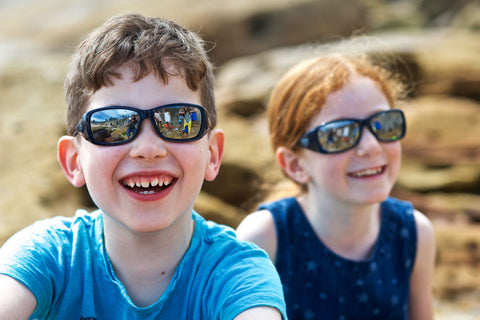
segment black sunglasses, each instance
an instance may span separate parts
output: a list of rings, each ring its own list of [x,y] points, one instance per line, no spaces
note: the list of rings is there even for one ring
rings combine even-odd
[[[83,115],[80,123],[76,126],[75,133],[81,133],[87,140],[96,145],[109,146],[117,145],[127,143],[133,140],[139,132],[140,125],[144,119],[149,119],[162,139],[173,142],[187,142],[201,139],[207,133],[207,118],[205,108],[198,105],[182,103],[164,105],[147,110],[124,106],[115,106],[105,107],[89,111]]]
[[[359,143],[363,129],[366,126],[379,142],[392,142],[400,140],[405,136],[406,128],[406,123],[403,111],[396,109],[389,110],[376,113],[365,119],[341,119],[321,124],[304,134],[297,143],[296,146],[305,148],[325,154],[342,152],[353,148]]]

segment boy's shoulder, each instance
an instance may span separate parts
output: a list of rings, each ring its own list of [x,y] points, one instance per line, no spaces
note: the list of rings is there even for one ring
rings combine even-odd
[[[194,239],[191,244],[195,247],[197,245],[203,247],[203,249],[212,251],[225,256],[229,256],[241,253],[246,254],[254,252],[258,250],[263,251],[253,243],[244,241],[238,239],[235,230],[231,227],[207,220],[194,211],[193,216],[196,226],[195,228]]]
[[[38,247],[39,244],[55,246],[63,246],[83,236],[93,236],[96,230],[101,227],[102,222],[99,210],[90,213],[84,210],[77,210],[73,217],[59,216],[39,220],[14,234],[5,244],[5,246],[12,244],[35,247]]]
[[[198,236],[202,238],[202,240],[211,243],[220,241],[221,242],[228,241],[238,242],[235,231],[231,227],[214,222],[216,221],[207,220],[201,215],[194,211],[192,217],[195,223],[195,232],[194,236]]]
[[[208,272],[210,278],[228,282],[227,278],[242,277],[246,275],[257,277],[259,275],[266,279],[277,279],[277,274],[273,264],[264,250],[251,242],[239,240],[233,228],[210,221],[205,220],[203,217],[194,212],[193,217],[196,225],[194,235],[191,244],[184,261],[191,265],[186,268],[197,268]]]
[[[89,212],[83,209],[78,209],[75,213],[75,215],[70,217],[64,216],[58,216],[37,221],[31,226],[32,229],[39,230],[46,230],[53,229],[59,232],[74,232],[81,228],[89,229],[94,226],[100,223],[101,224],[103,223],[102,216],[100,210]]]

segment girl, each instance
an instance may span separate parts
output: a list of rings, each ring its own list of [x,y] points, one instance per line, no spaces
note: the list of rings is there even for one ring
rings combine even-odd
[[[307,60],[294,67],[282,78],[272,92],[268,108],[269,127],[277,161],[286,176],[295,182],[301,189],[298,195],[263,204],[239,225],[237,232],[239,239],[253,242],[265,249],[276,266],[283,284],[289,319],[433,319],[431,279],[433,273],[435,248],[433,228],[429,220],[408,202],[398,200],[389,196],[400,169],[401,155],[400,139],[405,136],[405,119],[402,111],[394,108],[395,101],[400,95],[403,88],[386,70],[374,66],[363,59],[344,56],[329,56]]]

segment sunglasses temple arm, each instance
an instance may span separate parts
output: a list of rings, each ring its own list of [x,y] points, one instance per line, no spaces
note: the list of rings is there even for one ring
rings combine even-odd
[[[80,134],[88,140],[88,134],[86,134],[86,123],[85,119],[82,119],[77,125],[75,128],[73,135],[74,137],[76,134]]]
[[[301,147],[309,149],[316,150],[316,146],[314,143],[313,139],[308,135],[303,135],[298,141],[295,146],[297,147]]]

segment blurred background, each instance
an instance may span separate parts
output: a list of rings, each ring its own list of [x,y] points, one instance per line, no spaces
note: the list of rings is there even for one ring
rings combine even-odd
[[[39,219],[57,215],[72,216],[77,208],[95,209],[84,188],[76,189],[67,182],[56,160],[56,141],[65,133],[63,83],[73,49],[90,31],[114,14],[133,12],[169,18],[199,33],[206,39],[211,57],[217,68],[216,88],[220,127],[227,133],[226,152],[219,176],[214,182],[206,183],[195,208],[209,219],[235,227],[260,201],[278,196],[291,189],[274,162],[265,117],[265,104],[272,86],[288,68],[303,58],[339,49],[386,57],[392,67],[408,79],[411,92],[401,106],[407,116],[407,137],[403,142],[404,153],[401,173],[393,192],[394,196],[411,201],[433,221],[437,240],[437,256],[434,286],[436,319],[480,319],[480,142],[480,0],[246,0],[236,1],[214,0],[141,0],[137,1],[115,0],[0,0],[0,245],[13,233]]]

